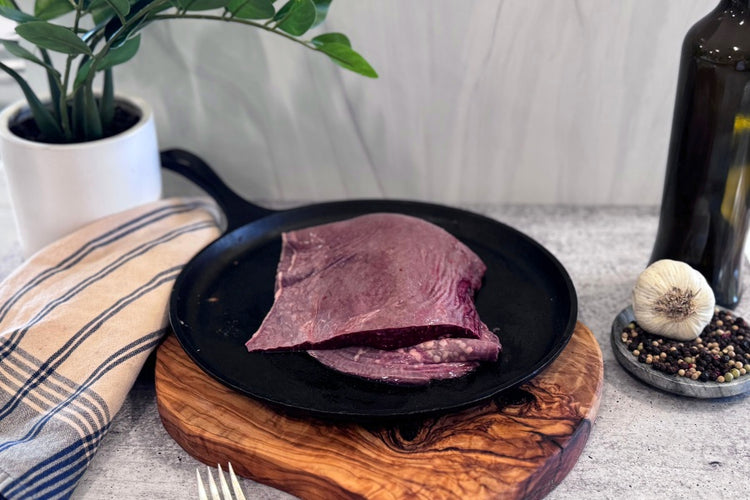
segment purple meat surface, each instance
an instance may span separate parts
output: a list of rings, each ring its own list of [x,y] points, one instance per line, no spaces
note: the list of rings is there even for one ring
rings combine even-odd
[[[417,345],[393,350],[383,350],[366,347],[351,347],[328,350],[310,350],[309,354],[326,366],[341,372],[378,381],[402,384],[425,384],[433,380],[454,378],[462,376],[474,370],[480,361],[496,361],[501,348],[498,337],[484,327],[479,339],[467,338],[447,338],[427,341]]]
[[[274,304],[259,328],[246,343],[248,351],[326,349],[353,346],[395,349],[445,337],[461,337],[478,338],[486,326],[481,322],[473,302],[474,293],[480,286],[486,267],[477,255],[445,230],[421,219],[398,214],[377,213],[289,232],[282,234],[282,250],[276,276]]]

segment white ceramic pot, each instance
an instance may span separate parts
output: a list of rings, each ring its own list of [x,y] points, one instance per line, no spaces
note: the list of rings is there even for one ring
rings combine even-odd
[[[13,134],[9,128],[9,122],[26,107],[25,101],[16,102],[0,112],[0,154],[6,174],[20,242],[26,258],[53,241],[96,219],[157,199],[161,196],[162,185],[157,138],[152,109],[147,103],[137,98],[119,96],[119,100],[131,104],[141,112],[140,120],[131,128],[115,136],[95,141],[73,144],[51,144],[29,141]]]

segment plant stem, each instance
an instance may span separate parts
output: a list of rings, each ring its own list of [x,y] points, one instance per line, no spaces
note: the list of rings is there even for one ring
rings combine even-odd
[[[170,3],[170,0],[157,0],[141,10],[131,18],[126,21],[106,42],[102,49],[92,56],[92,62],[90,71],[81,87],[91,87],[96,73],[96,67],[98,63],[109,51],[112,45],[117,41],[120,34],[140,22],[154,11],[161,8],[165,4]],[[92,36],[89,46],[93,48],[100,41],[105,37],[105,30],[103,29],[96,35]]]
[[[152,20],[181,19],[196,19],[211,20],[235,23],[247,25],[262,29],[266,31],[274,33],[304,46],[309,49],[313,50],[317,52],[322,52],[313,44],[307,41],[295,37],[277,29],[278,25],[282,22],[278,23],[273,27],[263,24],[244,19],[239,19],[235,17],[228,18],[221,16],[201,14],[161,14],[153,16]],[[330,59],[345,63],[347,62],[329,53],[325,53]]]
[[[102,54],[107,54],[111,46],[118,38],[121,33],[140,22],[154,11],[161,8],[165,4],[170,3],[170,0],[157,0],[141,10],[120,27],[109,39],[104,46],[93,58],[98,61]],[[100,36],[95,38],[98,43],[104,35],[103,31]]]
[[[186,14],[182,15],[176,14],[158,14],[153,17],[154,20],[179,19],[196,19],[211,20],[236,23],[252,26],[270,32],[277,34],[311,49],[315,50],[314,46],[308,42],[295,37],[282,31],[277,30],[276,27],[272,27],[252,21],[244,19],[239,19],[234,17],[230,18],[226,18],[221,16],[202,14]]]
[[[195,2],[197,0],[189,0],[182,9],[178,9],[178,14],[180,15],[184,15],[190,8]]]
[[[67,98],[67,93],[72,63],[75,56],[69,55],[66,59],[64,77],[62,83],[62,104],[60,107],[60,121],[64,134],[67,139],[73,139],[74,134],[71,128],[70,119],[68,111]],[[78,32],[79,25],[83,8],[83,0],[78,0],[76,8],[73,31]]]
[[[64,77],[62,84],[62,93],[60,109],[60,121],[65,137],[72,140],[72,132],[70,127],[67,102],[67,92],[70,70],[72,64],[73,56],[69,55],[66,59],[66,63]]]
[[[53,110],[53,114],[58,121],[60,118],[60,109],[61,105],[64,105],[64,98],[62,98],[62,94],[61,83],[57,71],[50,71],[48,68],[46,72],[50,94],[50,98]],[[41,47],[40,53],[45,64],[52,67],[52,61],[47,50],[42,48]]]

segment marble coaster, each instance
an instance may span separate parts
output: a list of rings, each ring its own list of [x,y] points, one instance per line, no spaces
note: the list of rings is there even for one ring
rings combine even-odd
[[[618,314],[612,325],[611,342],[616,359],[630,373],[645,383],[671,393],[696,398],[718,398],[734,396],[750,391],[750,375],[741,376],[731,382],[726,383],[710,382],[712,381],[701,382],[663,373],[652,368],[647,364],[638,362],[637,358],[628,350],[620,338],[623,330],[634,319],[633,308],[629,306]]]

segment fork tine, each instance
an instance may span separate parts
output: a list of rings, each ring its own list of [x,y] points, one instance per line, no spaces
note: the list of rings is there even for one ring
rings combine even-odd
[[[221,500],[221,498],[212,474],[210,468],[207,466],[206,468],[207,470],[209,486],[209,490],[211,495],[212,500]]]
[[[201,478],[199,469],[196,469],[196,474],[198,486],[198,490],[199,500],[208,500],[205,487]]]
[[[217,464],[218,472],[218,480],[221,490],[221,495],[219,492],[210,467],[206,465],[207,475],[208,491],[210,492],[211,500],[231,500],[246,500],[236,475],[230,462],[227,462],[231,486],[231,491],[225,476],[220,464]],[[208,500],[208,495],[199,469],[196,469],[196,473],[198,488],[199,500]]]
[[[221,490],[224,500],[232,500],[232,494],[227,483],[222,469],[220,464],[217,464],[218,472],[218,476]]]
[[[234,472],[231,463],[232,462],[228,462],[228,468],[230,477],[230,481],[236,498],[236,500],[246,500],[241,488],[238,480]]]

